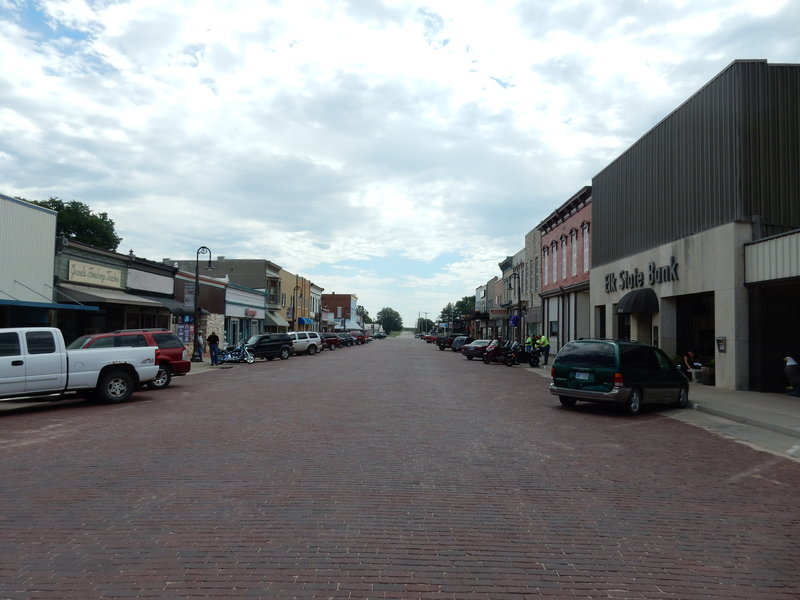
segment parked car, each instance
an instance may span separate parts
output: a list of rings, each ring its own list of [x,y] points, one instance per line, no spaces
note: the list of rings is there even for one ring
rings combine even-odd
[[[159,370],[156,378],[146,384],[150,389],[163,389],[169,386],[173,377],[186,375],[192,369],[188,351],[176,333],[164,328],[117,330],[110,332],[84,335],[71,342],[66,348],[75,349],[123,347],[136,347],[151,346],[159,348],[158,359]]]
[[[386,338],[386,336],[385,332],[381,331],[380,331],[376,333],[374,337],[377,339],[382,340]]]
[[[363,330],[353,330],[349,332],[354,338],[357,344],[365,344],[371,341],[371,339],[367,331]]]
[[[451,347],[456,338],[461,337],[466,335],[462,332],[457,333],[453,333],[445,334],[437,336],[435,342],[441,351]]]
[[[293,349],[294,354],[301,354],[305,353],[311,355],[318,354],[316,353],[322,349],[322,340],[318,332],[311,331],[307,332],[290,332],[288,334],[292,341]]]
[[[342,342],[338,335],[334,333],[321,333],[320,335],[322,339],[322,347],[330,350],[334,350],[341,347]]]
[[[26,328],[0,328],[0,398],[52,396],[62,397],[65,392],[75,392],[84,397],[91,397],[108,402],[122,402],[128,400],[140,384],[153,380],[160,370],[157,361],[160,350],[155,346],[144,344],[139,347],[114,347],[67,349],[61,331],[56,328],[42,327]]]
[[[630,415],[638,415],[644,403],[668,403],[684,409],[688,403],[688,380],[663,351],[658,348],[640,343],[621,340],[586,339],[571,341],[564,345],[558,353],[551,368],[552,378],[550,393],[558,396],[562,405],[572,407],[579,401],[611,403],[625,406]]]
[[[261,358],[270,361],[278,357],[282,360],[288,359],[293,352],[293,345],[292,340],[287,333],[263,333],[251,336],[247,341],[246,345],[255,358]]]
[[[340,339],[342,343],[342,346],[352,346],[356,343],[354,337],[348,333],[338,333],[337,335]]]
[[[465,345],[461,348],[461,352],[468,360],[472,360],[475,358],[481,358],[492,340],[484,339],[477,339]]]
[[[452,340],[451,347],[452,352],[460,352],[465,345],[473,341],[473,337],[461,335]]]

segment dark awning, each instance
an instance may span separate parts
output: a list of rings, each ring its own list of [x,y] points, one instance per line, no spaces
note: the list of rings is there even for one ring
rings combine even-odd
[[[272,311],[265,311],[265,315],[264,320],[266,325],[271,326],[282,328],[288,328],[289,324],[279,313]]]
[[[658,298],[652,288],[644,288],[631,291],[621,298],[617,306],[617,314],[638,313],[659,313],[659,307]]]
[[[55,303],[37,302],[13,300],[0,300],[0,306],[8,306],[28,308],[34,308],[62,310],[96,311],[98,311],[100,307],[60,303]]]

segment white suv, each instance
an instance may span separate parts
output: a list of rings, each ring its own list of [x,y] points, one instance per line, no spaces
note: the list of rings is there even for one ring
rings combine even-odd
[[[289,335],[292,340],[293,350],[294,354],[298,354],[305,353],[313,355],[320,351],[323,347],[323,343],[319,333],[312,331],[306,332],[289,332]]]

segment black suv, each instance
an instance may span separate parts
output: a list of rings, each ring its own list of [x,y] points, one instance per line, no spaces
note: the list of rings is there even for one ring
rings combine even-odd
[[[661,349],[633,341],[598,339],[582,339],[569,342],[562,347],[552,364],[550,392],[558,396],[562,405],[572,408],[578,400],[623,405],[632,416],[640,413],[643,403],[668,403],[684,409],[688,403],[688,380]]]
[[[255,358],[262,358],[270,361],[277,357],[283,360],[287,359],[291,356],[293,343],[291,337],[286,333],[264,333],[254,335],[249,338],[246,343],[247,349],[252,353]]]
[[[442,335],[437,337],[435,342],[441,351],[451,347],[455,339],[459,337],[466,336],[462,331],[461,333],[451,333],[447,335]]]

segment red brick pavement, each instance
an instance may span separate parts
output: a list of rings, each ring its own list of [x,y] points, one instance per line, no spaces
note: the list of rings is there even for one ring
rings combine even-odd
[[[693,599],[722,598],[796,599],[800,594],[800,466],[653,413],[634,418],[597,406],[567,412],[546,391],[547,381],[516,369],[470,361],[415,340],[400,338],[284,361],[258,362],[177,379],[167,391],[139,393],[132,402],[120,405],[81,405],[0,417],[0,598],[370,598],[471,599],[582,598]]]

